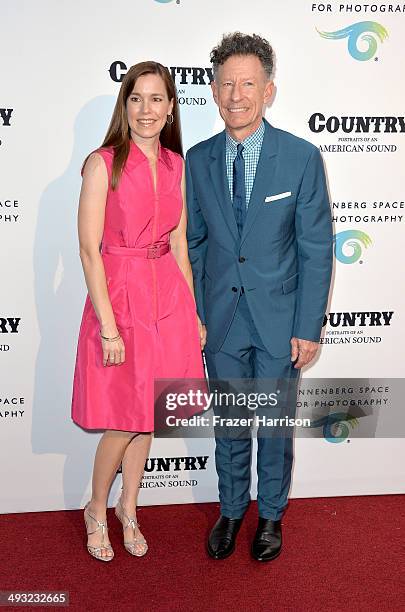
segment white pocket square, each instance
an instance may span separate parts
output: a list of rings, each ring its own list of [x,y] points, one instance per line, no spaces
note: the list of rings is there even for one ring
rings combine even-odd
[[[285,192],[278,194],[270,196],[267,196],[265,199],[265,203],[267,203],[285,198],[291,196],[291,192],[289,191],[287,192]]]

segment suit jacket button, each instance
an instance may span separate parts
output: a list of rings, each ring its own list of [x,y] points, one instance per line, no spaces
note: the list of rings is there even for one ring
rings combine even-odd
[[[245,260],[245,257],[241,256],[240,258],[239,256],[239,262],[241,263],[245,262],[246,258]]]
[[[233,286],[235,287],[232,287],[232,291],[235,292],[239,291],[238,290],[237,287]]]

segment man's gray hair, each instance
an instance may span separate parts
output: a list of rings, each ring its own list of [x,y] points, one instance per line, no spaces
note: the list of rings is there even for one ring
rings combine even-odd
[[[214,77],[217,78],[218,68],[229,58],[236,55],[255,55],[261,62],[264,70],[269,80],[272,78],[274,63],[274,55],[273,50],[269,42],[265,39],[256,34],[248,35],[236,31],[235,33],[224,35],[222,41],[211,51],[210,58],[213,67]]]

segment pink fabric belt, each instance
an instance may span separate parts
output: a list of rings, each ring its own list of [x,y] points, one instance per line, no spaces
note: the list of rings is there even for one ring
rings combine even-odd
[[[147,247],[143,248],[135,248],[115,246],[108,246],[110,245],[103,246],[103,253],[121,256],[140,257],[152,259],[159,258],[169,252],[171,248],[170,243],[161,244],[151,245]]]

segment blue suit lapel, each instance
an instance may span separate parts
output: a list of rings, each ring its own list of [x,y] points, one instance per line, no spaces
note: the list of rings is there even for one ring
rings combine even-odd
[[[235,240],[239,241],[239,234],[236,222],[229,190],[226,167],[225,150],[225,130],[216,137],[211,152],[211,158],[209,168],[210,175],[216,195],[217,200],[222,210],[226,222]]]
[[[275,175],[276,167],[275,160],[270,160],[278,154],[278,138],[276,130],[264,119],[265,127],[265,131],[260,155],[256,171],[255,179],[241,238],[241,244],[243,243],[252,227],[258,213],[261,209],[269,187],[272,183]]]

